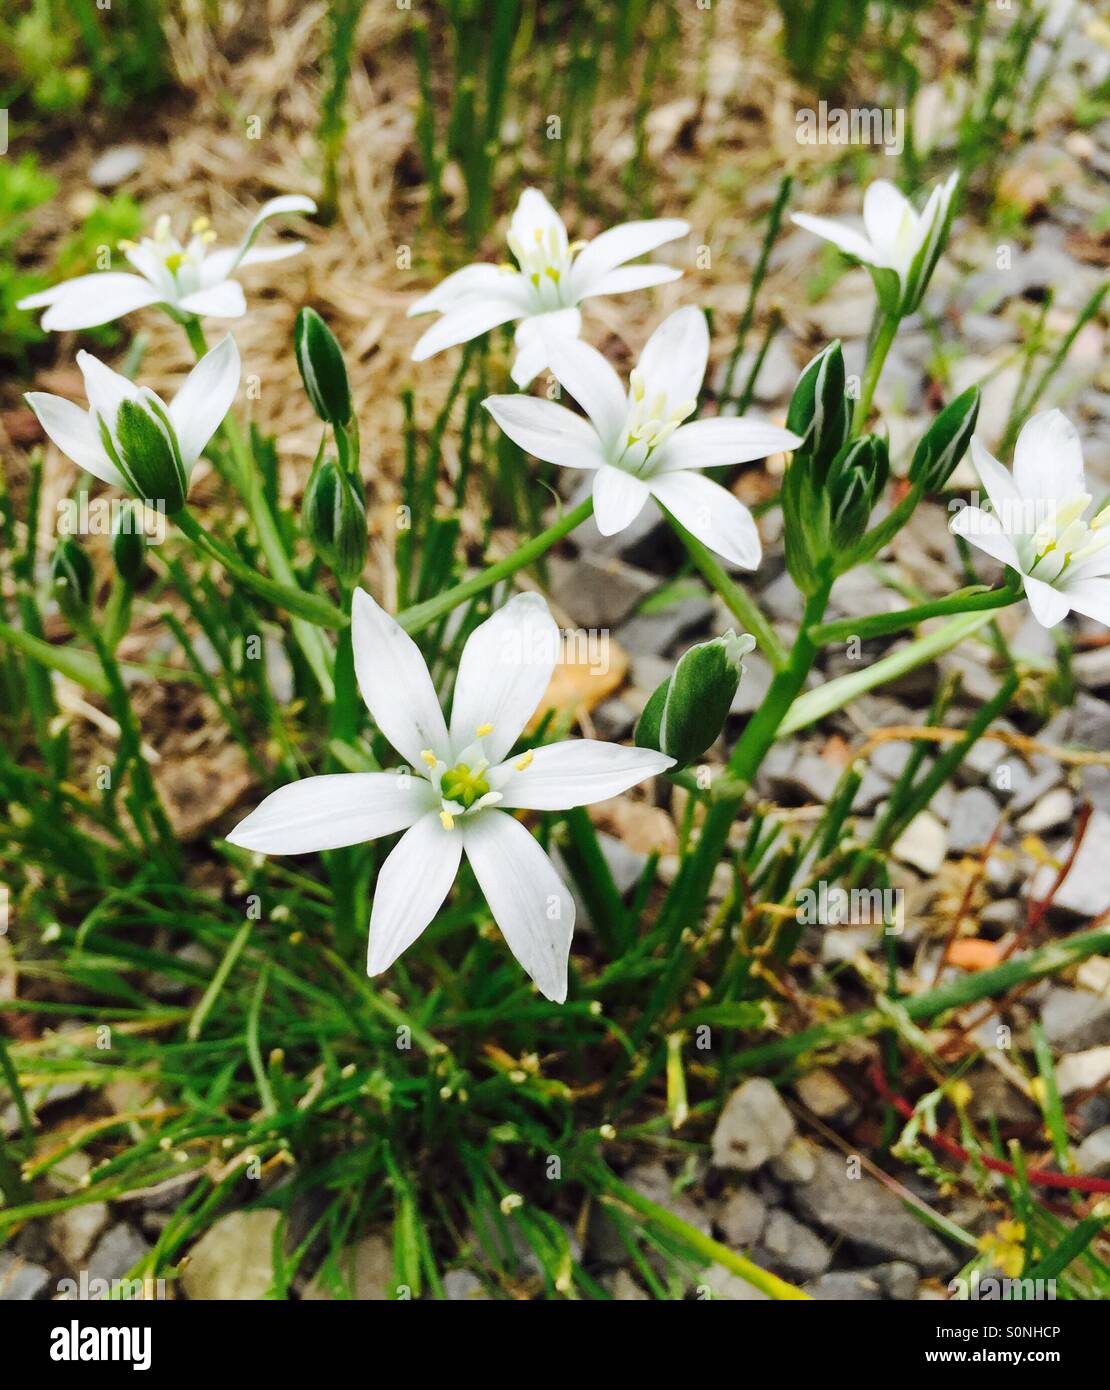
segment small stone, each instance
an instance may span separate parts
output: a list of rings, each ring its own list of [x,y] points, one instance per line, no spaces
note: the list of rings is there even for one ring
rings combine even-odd
[[[882,1297],[881,1287],[874,1275],[864,1271],[834,1271],[807,1282],[802,1289],[817,1301],[880,1301]]]
[[[1068,788],[1062,786],[1049,791],[1036,802],[1034,806],[1019,819],[1018,828],[1024,833],[1043,834],[1068,826],[1072,823],[1074,812],[1074,800],[1072,794]]]
[[[131,1270],[150,1253],[151,1247],[138,1231],[125,1223],[119,1223],[107,1231],[99,1241],[88,1262],[89,1279],[103,1279],[110,1283],[128,1276]]]
[[[619,742],[630,736],[637,720],[637,713],[628,703],[617,696],[603,701],[594,709],[592,719],[598,738],[608,742]]]
[[[581,554],[573,561],[554,556],[548,560],[551,598],[579,625],[589,629],[610,629],[621,623],[657,585],[657,578],[616,558]]]
[[[1021,904],[1013,899],[1000,899],[986,905],[979,913],[979,926],[988,939],[996,939],[1018,929],[1024,918],[1024,910]]]
[[[626,1184],[649,1200],[671,1212],[704,1234],[711,1235],[712,1223],[708,1213],[696,1204],[684,1191],[676,1191],[671,1175],[661,1162],[637,1164],[624,1176]]]
[[[88,178],[93,187],[101,189],[112,188],[127,180],[141,168],[145,159],[145,152],[140,146],[126,144],[109,147],[97,158],[89,169]]]
[[[848,963],[860,952],[867,954],[879,938],[873,925],[827,929],[821,937],[820,956],[823,964],[839,964]]]
[[[1076,654],[1072,659],[1072,670],[1076,679],[1081,685],[1090,690],[1103,690],[1110,686],[1110,645],[1104,645]]]
[[[614,1301],[651,1301],[649,1296],[625,1269],[619,1269],[608,1282],[609,1291]]]
[[[931,812],[926,810],[919,813],[909,824],[893,845],[891,851],[894,857],[926,874],[933,874],[939,871],[945,859],[947,850],[947,834],[944,827]]]
[[[728,1244],[734,1248],[747,1249],[756,1244],[761,1235],[767,1220],[767,1205],[752,1187],[742,1186],[734,1191],[718,1212],[717,1222]]]
[[[764,1078],[756,1077],[746,1081],[733,1092],[722,1111],[712,1137],[712,1162],[715,1167],[749,1172],[758,1169],[769,1160],[784,1152],[795,1131],[794,1120],[773,1084]]]
[[[50,1220],[49,1229],[51,1243],[68,1265],[74,1268],[79,1266],[109,1221],[109,1208],[106,1202],[91,1202],[59,1213]]]
[[[489,1297],[481,1280],[473,1271],[462,1269],[448,1271],[443,1277],[444,1292],[448,1301],[489,1301]]]
[[[744,671],[729,709],[730,716],[740,716],[753,713],[761,704],[769,689],[772,678],[771,667],[764,657],[757,652],[751,652],[743,659]]]
[[[728,1301],[770,1301],[770,1296],[719,1264],[714,1264],[701,1273],[698,1283],[699,1291],[704,1288],[712,1292],[716,1298]]]
[[[810,1182],[816,1174],[816,1166],[813,1147],[799,1136],[794,1136],[790,1141],[783,1153],[771,1160],[770,1168],[774,1178],[787,1185]]]
[[[912,753],[912,746],[909,742],[889,740],[878,744],[871,755],[871,765],[874,770],[893,781],[901,774]]]
[[[620,626],[615,635],[620,644],[635,657],[641,655],[665,656],[682,637],[706,626],[714,612],[712,603],[705,597],[683,598],[659,610],[639,613]]]
[[[1061,1096],[1065,1097],[1080,1092],[1099,1088],[1110,1076],[1110,1044],[1067,1055],[1059,1063],[1057,1069],[1057,1085]]]
[[[1099,1177],[1110,1177],[1110,1125],[1094,1131],[1084,1139],[1075,1153],[1076,1166],[1079,1173]]]
[[[795,760],[787,775],[772,780],[772,789],[780,802],[799,798],[806,802],[828,803],[843,773],[841,768],[812,752],[805,752]]]
[[[795,1090],[801,1102],[818,1118],[828,1121],[843,1121],[851,1118],[858,1108],[851,1094],[835,1074],[827,1068],[817,1068],[800,1077],[795,1084]]]
[[[869,1272],[878,1282],[884,1294],[892,1300],[909,1301],[915,1299],[919,1282],[919,1275],[914,1266],[904,1261],[896,1261],[876,1266]]]
[[[796,1278],[809,1278],[821,1275],[828,1269],[832,1259],[832,1251],[814,1232],[783,1210],[775,1210],[770,1215],[762,1240],[763,1247],[784,1272]]]
[[[857,814],[865,814],[872,811],[888,796],[892,783],[870,765],[864,771],[860,784],[852,801],[851,810]]]
[[[1096,917],[1110,907],[1110,858],[1105,849],[1110,842],[1110,815],[1097,810],[1091,816],[1082,842],[1071,868],[1053,897],[1053,906],[1062,911],[1089,918]],[[1047,897],[1058,872],[1050,865],[1043,865],[1032,880],[1029,892],[1034,901]],[[1060,861],[1065,863],[1071,851],[1070,844],[1059,852]]]
[[[319,1269],[302,1295],[302,1299],[308,1301],[334,1301],[338,1298],[349,1298],[355,1301],[386,1301],[390,1299],[394,1288],[394,1263],[391,1245],[381,1235],[372,1234],[339,1252],[336,1261],[340,1292],[333,1292],[332,1281],[324,1268]],[[457,1274],[467,1271],[452,1271]]]
[[[281,1214],[268,1208],[248,1211],[234,1211],[221,1218],[191,1247],[188,1263],[182,1275],[182,1285],[188,1297],[195,1301],[258,1301],[264,1299],[274,1280],[273,1261],[273,1239]]]
[[[1110,1044],[1110,996],[1103,996],[1060,986],[1053,986],[1042,1007],[1042,1022],[1047,1039],[1063,1052],[1072,1053]]]
[[[949,851],[955,853],[968,853],[981,848],[988,843],[997,826],[1000,816],[999,806],[992,795],[982,787],[972,786],[956,794],[949,819],[948,831]]]
[[[1110,749],[1110,704],[1080,691],[1072,708],[1071,737],[1080,746],[1099,751]]]
[[[0,1250],[0,1301],[31,1301],[45,1296],[51,1277],[47,1269],[23,1259],[10,1250]]]
[[[956,1261],[943,1243],[907,1210],[897,1196],[868,1175],[852,1176],[845,1159],[823,1148],[817,1152],[817,1174],[813,1182],[793,1189],[793,1202],[803,1216],[835,1235],[848,1239],[864,1253],[907,1260],[927,1273],[938,1274],[951,1270]]]

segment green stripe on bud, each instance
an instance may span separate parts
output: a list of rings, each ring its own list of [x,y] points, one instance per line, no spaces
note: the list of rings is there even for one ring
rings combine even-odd
[[[670,677],[655,690],[646,705],[635,730],[635,745],[660,751],[674,758],[678,767],[688,766],[710,747],[722,731],[744,670],[742,658],[755,647],[754,639],[748,635],[739,636],[730,631],[722,636],[691,647],[681,656]]]
[[[302,380],[314,410],[321,420],[342,429],[349,423],[352,411],[349,381],[341,349],[335,337],[319,314],[310,308],[302,308],[297,315],[294,334],[295,353]]]
[[[92,594],[94,578],[92,564],[83,548],[73,537],[65,537],[58,543],[53,556],[51,570],[53,590],[60,609],[70,622],[76,626],[82,622],[88,615]]]
[[[100,419],[101,436],[109,455],[119,468],[135,497],[154,504],[160,504],[169,516],[184,507],[188,480],[173,427],[166,413],[152,393],[143,393],[139,400],[124,400],[119,406],[112,432]]]
[[[112,557],[118,573],[128,585],[134,585],[142,573],[146,561],[147,543],[142,522],[135,507],[130,504],[120,508],[117,516],[114,520],[111,544]]]
[[[926,492],[937,492],[944,488],[953,472],[966,453],[976,426],[980,404],[980,388],[973,386],[952,401],[937,416],[917,446],[909,471],[910,483]]]
[[[839,340],[835,340],[806,365],[793,394],[787,415],[786,428],[804,439],[794,455],[804,454],[812,460],[819,479],[823,478],[825,469],[847,438],[850,424],[850,415],[845,390],[846,377],[842,349]]]
[[[317,554],[342,581],[351,582],[360,576],[365,563],[368,542],[365,505],[355,481],[349,477],[331,460],[326,460],[315,469],[307,486],[302,507],[302,522],[305,532]]]

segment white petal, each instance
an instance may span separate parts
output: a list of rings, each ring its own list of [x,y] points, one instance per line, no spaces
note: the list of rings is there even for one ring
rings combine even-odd
[[[553,402],[517,395],[502,395],[485,398],[483,404],[505,434],[528,453],[541,460],[573,468],[598,469],[606,459],[597,432],[589,422],[568,409]]]
[[[447,312],[420,337],[412,351],[412,361],[422,361],[447,348],[473,339],[498,326],[520,317],[522,310],[518,304],[504,299],[486,299],[477,301],[467,300]]]
[[[624,427],[628,409],[627,397],[619,377],[604,357],[594,348],[577,340],[551,341],[548,351],[551,370],[557,381],[587,413],[605,449],[613,444]]]
[[[1110,627],[1110,579],[1087,578],[1068,586],[1065,592],[1071,609]]]
[[[729,491],[696,472],[685,471],[664,474],[649,481],[652,494],[694,536],[720,556],[745,569],[757,569],[761,558],[761,543],[757,527],[750,511]]]
[[[652,334],[642,352],[637,367],[643,378],[648,399],[659,393],[665,394],[671,408],[682,402],[696,399],[700,392],[708,360],[709,336],[704,312],[697,307],[687,306],[669,315]]]
[[[82,350],[77,353],[76,362],[83,375],[87,398],[93,411],[103,418],[108,427],[113,427],[119,407],[125,400],[137,400],[141,393],[140,388],[127,378],[108,367],[86,351]]]
[[[979,442],[974,435],[970,443],[973,462],[994,509],[1000,520],[1009,524],[1008,529],[1012,529],[1023,511],[1021,495],[1012,476]]]
[[[180,301],[178,307],[186,312],[202,317],[231,318],[242,317],[246,312],[246,300],[241,286],[235,280],[227,279],[186,296]]]
[[[996,515],[974,506],[968,506],[961,509],[953,518],[950,524],[950,530],[1003,564],[1020,569],[1020,561],[1013,543],[1002,527]]]
[[[246,252],[238,263],[239,266],[245,268],[253,265],[279,262],[301,253],[305,248],[306,243],[298,240],[284,241],[266,247],[253,247]]]
[[[595,287],[597,282],[617,267],[666,243],[688,235],[690,225],[681,219],[652,219],[621,224],[600,234],[587,245],[575,260],[572,271],[573,297],[578,300],[590,294],[605,293]]]
[[[299,214],[310,215],[316,213],[316,205],[312,199],[304,195],[281,195],[267,201],[257,212],[237,248],[234,259],[228,273],[243,260],[264,223],[275,216]]]
[[[512,379],[519,388],[525,389],[538,374],[549,366],[551,345],[576,340],[581,333],[582,315],[576,306],[536,314],[526,305],[526,315],[515,328],[515,342],[518,350],[511,372]]]
[[[501,807],[541,810],[564,810],[594,803],[618,795],[647,778],[659,774],[674,764],[674,759],[658,752],[588,739],[575,739],[548,745],[534,750],[531,760],[522,770],[508,762],[490,773],[490,786],[502,793]]]
[[[323,851],[366,842],[407,828],[432,809],[435,796],[427,780],[398,772],[328,774],[304,778],[275,790],[226,837],[229,843],[258,853],[280,855]]]
[[[25,394],[25,400],[34,412],[47,435],[62,452],[86,471],[105,482],[118,486],[125,486],[123,479],[105,452],[97,428],[88,412],[72,402],[47,393],[31,392]]]
[[[517,239],[527,247],[535,238],[535,233],[538,229],[545,237],[550,229],[554,229],[561,249],[565,250],[568,242],[565,226],[561,218],[541,192],[533,188],[525,188],[522,193],[511,219],[510,229]]]
[[[569,951],[575,919],[574,901],[541,847],[521,823],[499,811],[486,811],[463,828],[465,851],[494,917],[512,953],[546,997],[560,1003],[566,1000]]]
[[[865,236],[833,220],[799,213],[792,215],[792,221],[804,229],[836,245],[842,252],[866,263],[879,264],[884,263],[877,258],[876,250]]]
[[[1033,615],[1043,627],[1052,628],[1061,622],[1067,615],[1072,605],[1066,595],[1045,582],[1026,575],[1024,581],[1026,595]]]
[[[456,876],[463,848],[460,833],[444,831],[435,812],[419,820],[407,831],[386,859],[379,872],[374,895],[369,928],[367,973],[373,977],[388,968],[407,947],[411,945],[433,919],[446,897]]]
[[[649,264],[633,266],[619,267],[608,272],[593,282],[584,292],[574,294],[579,302],[594,297],[626,293],[671,282],[681,277],[683,273],[681,269],[658,265]]]
[[[492,725],[492,731],[484,737],[485,754],[492,764],[500,761],[514,744],[547,688],[558,657],[559,632],[544,600],[535,593],[518,594],[476,628],[467,640],[458,668],[450,725],[451,743],[455,756],[475,740],[479,727]]]
[[[635,520],[650,495],[648,485],[641,479],[621,469],[605,464],[595,475],[593,490],[595,522],[600,533],[606,537],[621,532]]]
[[[488,263],[480,263],[466,266],[449,275],[430,291],[413,302],[406,313],[410,317],[434,311],[442,312],[466,299],[484,297],[499,299],[515,298],[505,290],[523,280],[519,273]]]
[[[188,470],[193,465],[227,414],[238,391],[240,379],[240,357],[234,340],[229,334],[203,357],[192,370],[169,407],[169,414],[176,433],[184,465]]]
[[[1055,409],[1036,414],[1023,426],[1016,443],[1014,463],[1014,482],[1024,498],[1064,503],[1085,492],[1084,470],[1081,445],[1076,427],[1061,411]]]
[[[548,347],[542,339],[534,339],[518,347],[510,372],[512,382],[523,391],[528,387],[538,374],[548,366]]]
[[[40,324],[48,331],[78,330],[105,324],[140,308],[157,303],[163,298],[161,292],[143,278],[123,272],[103,272],[76,278],[60,286]]]
[[[655,464],[656,473],[682,469],[696,469],[742,463],[764,458],[773,453],[792,450],[802,442],[800,437],[787,430],[762,422],[735,417],[714,417],[681,426],[664,445]]]
[[[870,184],[864,196],[863,219],[867,236],[873,247],[888,256],[896,245],[908,201],[892,182],[880,179]]]
[[[352,610],[352,641],[356,674],[363,698],[375,723],[388,742],[415,768],[421,765],[421,753],[428,749],[440,755],[447,745],[447,730],[426,663],[413,639],[361,588],[355,588]]]

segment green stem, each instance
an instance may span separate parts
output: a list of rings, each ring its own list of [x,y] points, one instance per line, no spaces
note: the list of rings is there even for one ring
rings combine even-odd
[[[811,640],[820,645],[856,638],[864,640],[893,633],[935,617],[991,610],[1011,605],[1022,597],[1021,589],[1005,588],[991,591],[978,587],[963,590],[946,598],[890,613],[846,619],[816,627],[810,633]]]
[[[397,617],[398,623],[410,634],[416,633],[450,613],[456,607],[490,588],[540,557],[556,543],[575,529],[593,513],[592,496],[502,560],[491,565],[479,573],[431,599],[404,609]]]
[[[229,412],[220,428],[233,459],[240,493],[252,521],[272,576],[281,585],[290,590],[300,589],[274,517],[265,497],[254,459],[235,416]],[[293,633],[326,701],[334,699],[331,650],[324,636],[310,619],[292,616]],[[199,320],[191,318],[183,322],[188,339],[199,360],[207,351],[207,344]]]
[[[788,654],[768,621],[753,600],[727,573],[715,555],[687,530],[668,512],[668,519],[699,571],[742,625],[754,638],[776,672],[784,670],[788,663]]]
[[[1104,927],[1055,941],[992,968],[964,976],[943,986],[901,1000],[898,1004],[912,1022],[927,1022],[942,1014],[1006,992],[1023,983],[1057,973],[1093,955],[1110,952],[1110,929]],[[872,1007],[736,1054],[734,1061],[745,1071],[762,1070],[788,1062],[801,1055],[855,1038],[870,1036],[890,1026],[890,1009]]]
[[[872,399],[879,380],[884,363],[897,332],[900,320],[897,315],[883,314],[861,384],[861,392],[854,411],[852,425],[852,435],[862,434],[870,414]]]
[[[604,1164],[599,1164],[595,1170],[597,1180],[607,1193],[606,1200],[614,1200],[632,1209],[675,1237],[702,1256],[720,1265],[774,1300],[810,1301],[810,1297],[796,1286],[761,1268],[743,1256],[698,1230],[672,1212],[652,1201],[617,1179]]]

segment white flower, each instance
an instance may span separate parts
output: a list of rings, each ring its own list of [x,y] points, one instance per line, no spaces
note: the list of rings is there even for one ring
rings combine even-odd
[[[1048,629],[1056,625],[1072,610],[1110,626],[1110,505],[1085,521],[1093,497],[1085,488],[1081,447],[1075,426],[1057,409],[1037,414],[1024,425],[1017,441],[1012,475],[973,438],[971,446],[974,463],[991,502],[990,512],[974,505],[963,508],[952,521],[951,530],[1023,576],[1025,592],[1035,619]]]
[[[751,512],[731,493],[697,470],[751,461],[799,445],[802,439],[785,429],[739,418],[718,417],[682,424],[694,410],[708,361],[709,339],[704,313],[690,306],[670,315],[652,334],[631,376],[628,395],[614,370],[596,350],[581,342],[556,339],[549,342],[550,370],[565,390],[585,409],[586,419],[553,402],[522,396],[493,396],[483,402],[505,433],[534,457],[567,467],[594,471],[593,494],[597,527],[603,535],[613,535],[631,525],[650,495],[710,549],[739,566],[754,570],[761,558],[760,538]]]
[[[799,226],[835,244],[843,253],[864,263],[871,271],[883,309],[904,316],[916,310],[948,236],[958,175],[955,171],[943,185],[934,186],[920,215],[891,182],[877,179],[865,192],[863,212],[865,235],[830,219],[794,213],[792,220]]]
[[[435,311],[443,315],[418,341],[412,353],[413,361],[422,361],[448,347],[471,340],[500,325],[520,319],[515,335],[517,352],[511,375],[517,385],[525,388],[548,363],[545,342],[556,334],[576,340],[582,325],[578,305],[589,298],[635,290],[679,279],[682,270],[653,264],[629,266],[627,262],[689,233],[689,224],[680,219],[658,219],[625,223],[604,232],[592,241],[569,243],[564,221],[537,189],[525,189],[513,214],[507,240],[518,266],[476,263],[454,272],[409,308],[409,317]]]
[[[240,360],[235,341],[229,334],[197,363],[168,407],[154,392],[120,375],[83,350],[76,357],[83,376],[90,409],[52,394],[32,391],[24,396],[49,438],[76,464],[102,481],[128,489],[143,500],[163,504],[170,513],[183,503],[191,470],[234,400],[240,382]]]
[[[108,271],[81,276],[20,300],[17,307],[23,309],[48,308],[41,321],[42,328],[53,331],[85,329],[110,322],[144,306],[163,305],[179,314],[225,318],[241,317],[247,310],[242,287],[231,277],[239,267],[285,259],[303,250],[304,242],[285,242],[261,249],[252,245],[263,223],[276,215],[315,212],[315,203],[304,195],[285,195],[270,200],[259,210],[237,248],[211,249],[216,237],[205,217],[193,221],[190,239],[184,245],[172,235],[170,218],[165,214],[158,219],[153,238],[144,238],[139,245],[123,241],[119,246],[138,274]]]
[[[566,998],[568,957],[575,916],[574,900],[536,840],[510,812],[515,809],[564,810],[612,797],[674,764],[661,753],[583,739],[555,743],[510,759],[508,755],[548,685],[557,657],[558,631],[543,599],[530,593],[516,596],[472,632],[461,655],[448,727],[425,662],[412,638],[362,590],[355,591],[352,617],[354,658],[360,689],[379,731],[411,766],[400,771],[313,776],[276,790],[227,837],[236,846],[267,854],[303,853],[341,847],[405,831],[379,872],[369,926],[368,974],[381,974],[423,932],[443,904],[465,852],[494,917],[514,955],[546,997],[562,1002]]]

